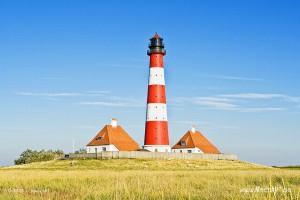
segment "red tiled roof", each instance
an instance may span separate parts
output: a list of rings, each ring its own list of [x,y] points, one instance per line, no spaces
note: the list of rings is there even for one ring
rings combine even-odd
[[[198,131],[192,132],[193,131],[188,131],[172,148],[172,149],[191,148],[199,148],[203,153],[214,154],[220,154],[221,152],[206,138],[203,134]],[[185,145],[182,144],[186,143],[185,144]],[[182,141],[184,142],[181,142]]]
[[[120,151],[134,151],[140,149],[139,145],[134,141],[124,129],[120,126],[113,127],[112,125],[106,125],[103,129],[99,131],[95,137],[86,145],[89,146],[95,146],[108,145],[112,144],[113,145]]]

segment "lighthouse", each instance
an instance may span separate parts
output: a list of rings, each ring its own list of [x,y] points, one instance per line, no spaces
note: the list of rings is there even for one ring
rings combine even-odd
[[[149,49],[147,53],[150,58],[149,73],[148,91],[147,104],[146,121],[145,128],[144,149],[153,152],[170,152],[168,129],[167,109],[166,100],[165,82],[164,71],[164,64],[163,59],[166,52],[164,48],[163,38],[162,38],[156,33],[150,40]]]

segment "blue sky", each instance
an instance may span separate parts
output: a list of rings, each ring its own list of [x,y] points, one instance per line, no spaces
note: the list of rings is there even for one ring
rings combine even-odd
[[[126,1],[45,1],[0,1],[0,165],[10,164],[25,148],[42,149],[62,149],[68,152],[72,150],[72,139],[77,149],[83,147],[113,116],[142,146],[144,134],[145,112],[148,69],[148,57],[146,53],[148,40],[156,31],[164,38],[167,52],[165,61],[170,139],[172,144],[194,124],[223,152],[237,154],[240,159],[270,165],[280,165],[299,164],[300,140],[300,82],[299,78],[300,72],[300,6],[298,1],[205,1]]]

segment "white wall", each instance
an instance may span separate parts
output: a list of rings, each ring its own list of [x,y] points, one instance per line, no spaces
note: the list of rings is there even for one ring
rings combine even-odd
[[[97,149],[97,153],[98,152],[104,151],[104,147],[106,151],[120,151],[113,145],[103,145],[101,146],[88,146],[86,147],[87,153],[96,153],[96,149]]]
[[[181,153],[204,153],[198,148],[183,148],[179,149],[172,149],[172,152]],[[191,152],[189,152],[190,149]]]
[[[166,159],[164,160],[173,159],[196,159],[217,160],[237,160],[237,156],[232,154],[216,154],[194,153],[181,153],[157,152],[135,151],[104,151],[97,154],[99,155],[94,154],[96,153],[78,154],[73,154],[73,153],[69,155],[69,158],[86,158],[107,159],[116,159],[127,158],[152,159]]]

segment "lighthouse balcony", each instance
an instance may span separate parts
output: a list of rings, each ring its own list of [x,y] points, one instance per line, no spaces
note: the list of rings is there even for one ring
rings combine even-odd
[[[164,49],[159,48],[155,48],[153,49],[147,50],[147,55],[150,55],[154,53],[157,53],[165,55],[166,54],[166,50]]]

